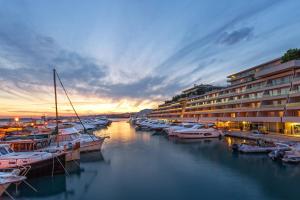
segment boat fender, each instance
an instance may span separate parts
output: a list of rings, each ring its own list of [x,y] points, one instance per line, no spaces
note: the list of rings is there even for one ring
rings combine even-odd
[[[71,142],[69,142],[68,145],[68,149],[72,149],[73,146]]]

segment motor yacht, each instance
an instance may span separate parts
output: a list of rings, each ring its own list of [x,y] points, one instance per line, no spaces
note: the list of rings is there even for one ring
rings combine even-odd
[[[171,126],[167,128],[164,129],[165,131],[170,137],[175,136],[177,135],[176,131],[186,129],[196,127],[194,128],[198,127],[199,124],[191,123],[182,123],[184,124],[174,125],[176,126]]]
[[[199,126],[197,127],[191,128],[179,130],[175,131],[176,136],[181,139],[197,139],[212,138],[216,138],[222,136],[222,131],[212,128],[203,128],[203,126]]]
[[[165,128],[167,128],[171,126],[165,123],[156,123],[151,125],[150,124],[149,128],[154,131],[161,131]]]
[[[233,144],[232,147],[233,150],[238,151],[242,153],[269,153],[276,150],[280,150],[285,151],[290,149],[289,145],[281,143],[267,143],[263,141],[258,141],[255,143],[251,143]]]
[[[28,172],[25,176],[30,177],[44,176],[62,173],[65,173],[65,155],[63,152],[54,154],[47,152],[15,152],[10,148],[9,144],[0,144],[0,170],[15,168],[28,168]]]
[[[60,135],[59,133],[57,136],[56,142],[66,144],[70,143],[74,144],[79,142],[80,144],[79,152],[83,152],[96,151],[100,151],[103,143],[105,139],[104,137],[98,137],[92,134],[81,134],[76,128],[72,127],[71,128],[67,128],[61,129],[59,131]]]

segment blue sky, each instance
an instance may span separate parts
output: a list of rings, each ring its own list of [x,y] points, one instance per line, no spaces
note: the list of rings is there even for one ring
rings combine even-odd
[[[254,0],[250,1],[232,0],[110,0],[103,1],[57,0],[0,0],[0,101],[5,114],[23,112],[29,112],[34,108],[37,113],[47,107],[51,110],[52,96],[52,67],[56,67],[76,103],[82,107],[81,111],[85,113],[134,110],[155,106],[159,102],[194,84],[207,83],[225,86],[227,75],[280,56],[288,49],[300,47],[300,0]]]

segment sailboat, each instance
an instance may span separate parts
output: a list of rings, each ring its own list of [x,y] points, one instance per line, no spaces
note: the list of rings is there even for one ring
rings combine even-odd
[[[73,145],[75,143],[77,148],[72,148],[73,152],[78,148],[79,152],[100,151],[103,143],[105,139],[105,137],[98,137],[92,134],[89,134],[84,124],[78,114],[60,78],[56,70],[54,68],[53,72],[54,80],[55,105],[56,115],[56,126],[55,130],[56,134],[56,142],[59,143],[67,144],[71,144]],[[62,87],[67,98],[79,122],[83,129],[83,134],[78,131],[79,130],[74,127],[67,127],[59,128],[58,119],[57,97],[56,84],[56,77],[58,78],[59,82]],[[67,161],[69,160],[67,157]]]

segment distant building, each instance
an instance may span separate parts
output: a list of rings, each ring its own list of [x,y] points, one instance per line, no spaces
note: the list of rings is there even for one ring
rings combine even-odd
[[[185,121],[212,122],[216,123],[220,127],[227,127],[231,129],[249,130],[254,129],[263,129],[270,132],[279,132],[287,134],[300,134],[300,60],[292,60],[285,63],[281,63],[281,59],[279,58],[267,62],[228,76],[228,80],[229,86],[202,92],[200,88],[207,85],[200,85],[183,91],[181,96],[158,106],[149,116],[154,118],[173,119]]]

